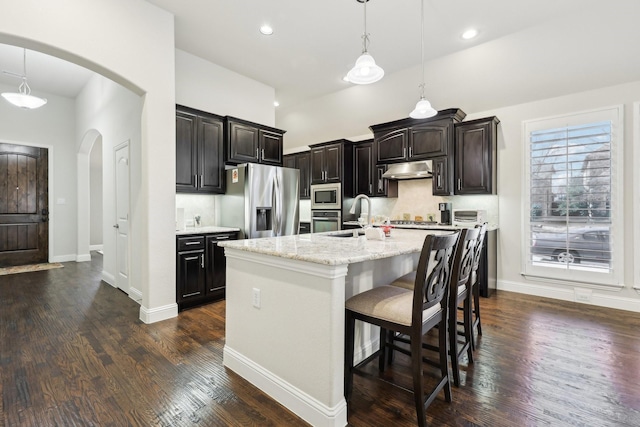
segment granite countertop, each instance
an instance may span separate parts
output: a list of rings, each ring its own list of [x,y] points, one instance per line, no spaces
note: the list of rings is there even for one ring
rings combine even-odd
[[[423,230],[409,230],[395,229],[386,240],[367,240],[365,236],[357,237],[331,237],[337,234],[351,234],[351,230],[343,231],[299,235],[278,237],[219,242],[222,247],[278,257],[327,265],[340,265],[366,261],[420,252],[425,238],[429,234],[448,234],[452,231],[438,230],[427,231]]]
[[[400,229],[407,229],[430,230],[459,230],[465,228],[472,228],[476,225],[462,226],[452,225],[430,224],[426,225],[422,224],[391,224],[393,228]],[[359,223],[356,221],[345,221],[342,225],[355,226],[359,226]],[[497,230],[498,226],[495,224],[488,224],[487,229],[489,231]],[[373,226],[376,227],[386,225],[381,223],[377,223]]]
[[[203,234],[214,233],[237,232],[241,230],[238,228],[225,227],[215,226],[203,226],[201,227],[188,227],[183,230],[177,230],[176,233],[177,236],[182,235],[190,235]]]

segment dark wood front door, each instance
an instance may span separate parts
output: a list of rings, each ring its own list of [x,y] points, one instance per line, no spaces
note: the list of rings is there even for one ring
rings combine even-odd
[[[48,262],[48,150],[44,148],[14,145],[0,143],[0,267]]]

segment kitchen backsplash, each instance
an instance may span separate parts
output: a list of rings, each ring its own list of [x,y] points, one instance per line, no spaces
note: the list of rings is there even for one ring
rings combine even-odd
[[[487,211],[488,222],[493,225],[499,225],[498,206],[498,195],[458,196],[449,196],[445,197],[432,195],[432,181],[428,179],[419,179],[415,180],[398,181],[398,198],[372,198],[372,215],[385,215],[392,219],[402,219],[405,213],[410,214],[412,221],[416,216],[422,216],[425,221],[429,215],[434,214],[436,222],[440,220],[440,213],[437,206],[441,202],[450,202],[453,209],[482,209]]]
[[[190,227],[194,227],[194,217],[198,214],[201,218],[201,226],[215,226],[215,201],[215,197],[211,195],[187,194],[179,193],[181,194],[176,194],[176,208],[184,208],[184,214],[185,226]]]

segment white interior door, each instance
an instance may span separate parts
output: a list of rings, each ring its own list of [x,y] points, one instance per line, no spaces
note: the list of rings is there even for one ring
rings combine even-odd
[[[129,200],[129,146],[128,142],[115,147],[116,207],[116,223],[114,226],[116,230],[116,266],[117,270],[116,277],[116,286],[127,294],[129,293],[129,209],[130,205]]]

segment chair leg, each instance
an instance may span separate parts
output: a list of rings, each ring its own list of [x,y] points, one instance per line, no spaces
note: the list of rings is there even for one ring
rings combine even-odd
[[[457,335],[457,310],[450,310],[447,321],[448,325],[449,349],[450,358],[451,362],[454,384],[458,388],[460,384],[460,373],[458,356]]]
[[[379,337],[380,345],[378,361],[379,363],[379,371],[384,373],[386,360],[386,355],[388,350],[386,344],[388,335],[387,330],[381,327]]]
[[[418,426],[422,427],[426,427],[426,415],[424,393],[423,382],[422,347],[422,339],[418,336],[412,336],[410,345],[411,351],[411,360],[413,380],[413,390],[416,408]],[[445,366],[446,364],[446,357],[445,359]]]
[[[464,300],[464,307],[463,311],[464,321],[463,319],[464,327],[464,333],[465,343],[468,343],[467,350],[468,362],[470,364],[474,363],[473,354],[473,319],[471,295],[467,295],[469,296]]]
[[[353,370],[354,364],[353,360],[354,356],[354,338],[355,320],[351,315],[350,311],[346,310],[345,319],[345,352],[344,375],[344,389],[345,399],[348,403],[351,397],[353,386]]]
[[[472,332],[471,330],[472,337],[472,341],[471,341],[474,352],[476,348],[476,335],[474,329],[475,326],[477,326],[477,335],[482,336],[482,330],[480,312],[480,307],[479,284],[475,283],[472,288],[473,300]]]
[[[448,403],[452,401],[452,397],[451,384],[449,378],[448,353],[446,320],[442,320],[438,333],[439,343],[439,357],[440,361],[441,377],[446,379],[444,387],[445,395],[445,399]]]
[[[389,347],[387,350],[388,357],[387,362],[390,366],[392,364],[394,355],[394,351],[393,347]],[[391,344],[395,344],[394,340],[395,332],[393,331],[388,331],[387,334],[387,342]]]

